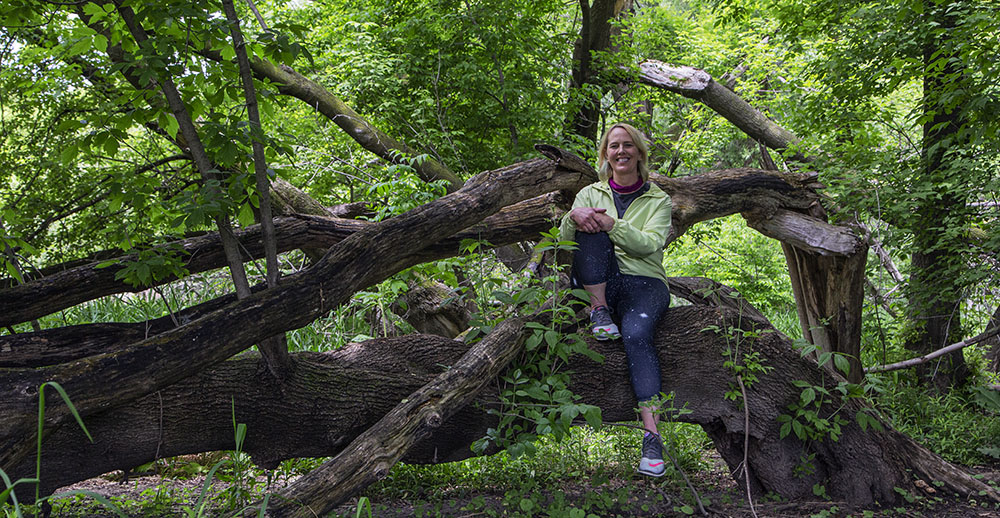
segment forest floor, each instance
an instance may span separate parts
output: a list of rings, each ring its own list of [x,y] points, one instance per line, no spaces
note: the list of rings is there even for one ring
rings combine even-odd
[[[702,515],[683,480],[676,478],[652,479],[636,475],[632,478],[596,476],[587,483],[577,479],[560,486],[534,486],[529,482],[523,490],[471,491],[457,487],[418,488],[412,493],[390,496],[369,492],[368,504],[359,515],[357,498],[329,516],[354,517],[453,517],[528,516],[577,518],[643,516],[681,517]],[[881,517],[1000,518],[1000,508],[998,504],[951,496],[927,486],[920,495],[904,494],[903,504],[887,507],[857,508],[827,500],[789,502],[771,498],[758,498],[751,509],[743,489],[737,485],[720,459],[710,459],[712,468],[688,474],[704,505],[706,516],[718,518],[856,518]],[[162,518],[187,515],[184,506],[193,509],[198,502],[204,483],[204,475],[183,479],[167,479],[156,476],[133,477],[126,484],[106,476],[88,480],[63,489],[92,491],[116,501],[129,517]],[[53,517],[85,516],[99,518],[116,516],[79,497],[76,501],[56,505]],[[1000,464],[973,469],[985,481],[1000,485]],[[228,485],[217,481],[210,491],[212,505],[220,505]],[[208,510],[202,517],[226,516],[232,513]],[[261,488],[267,480],[257,480]],[[270,492],[281,488],[272,484]]]

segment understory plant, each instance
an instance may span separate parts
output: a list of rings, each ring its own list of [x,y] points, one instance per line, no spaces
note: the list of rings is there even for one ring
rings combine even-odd
[[[549,435],[557,441],[567,437],[574,422],[582,417],[592,427],[599,428],[601,424],[600,408],[579,402],[580,397],[568,390],[571,372],[566,369],[571,355],[580,354],[600,363],[604,359],[588,347],[581,335],[565,331],[577,321],[576,310],[588,299],[585,291],[560,287],[560,272],[564,269],[555,259],[560,250],[575,250],[575,242],[559,240],[559,229],[552,228],[535,247],[535,253],[552,258],[551,273],[540,280],[529,279],[524,286],[510,293],[499,291],[493,293],[493,297],[514,310],[533,315],[533,321],[525,325],[530,331],[525,341],[524,352],[502,377],[499,408],[488,410],[499,417],[499,426],[487,430],[486,436],[473,444],[474,451],[483,452],[490,443],[503,447],[514,457],[536,451],[535,440],[542,435]]]

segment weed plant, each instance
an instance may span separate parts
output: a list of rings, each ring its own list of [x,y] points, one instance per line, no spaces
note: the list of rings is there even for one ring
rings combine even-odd
[[[513,515],[532,516],[531,512],[545,509],[553,516],[571,516],[558,511],[584,508],[609,509],[629,497],[614,494],[618,488],[603,487],[612,480],[635,480],[640,484],[646,480],[634,472],[643,436],[634,429],[622,427],[606,427],[599,430],[583,426],[574,428],[560,441],[544,435],[537,440],[535,453],[514,457],[506,452],[438,465],[396,464],[385,479],[369,487],[363,495],[376,508],[392,507],[398,501],[413,502],[421,506],[426,516],[448,515],[449,502],[470,501],[468,511],[481,512],[488,516]],[[699,426],[682,423],[661,422],[662,435],[673,437],[674,452],[682,468],[689,473],[707,468],[704,452],[711,448],[711,442]],[[683,485],[680,475],[671,466],[661,483],[679,487]],[[490,514],[486,496],[492,496],[501,510],[493,509],[496,514]]]
[[[995,461],[989,453],[1000,446],[1000,407],[996,408],[983,400],[974,389],[955,389],[945,394],[934,395],[910,383],[905,375],[893,376],[889,373],[874,379],[882,386],[877,399],[878,404],[896,429],[908,435],[951,462],[972,466]]]

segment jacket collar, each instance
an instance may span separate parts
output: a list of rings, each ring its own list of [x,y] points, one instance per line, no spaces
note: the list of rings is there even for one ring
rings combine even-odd
[[[661,198],[666,196],[666,193],[655,183],[651,181],[646,181],[650,186],[650,188],[638,198],[651,197]],[[610,196],[614,194],[608,182],[605,180],[603,181],[599,181],[594,184],[597,189],[608,194]]]

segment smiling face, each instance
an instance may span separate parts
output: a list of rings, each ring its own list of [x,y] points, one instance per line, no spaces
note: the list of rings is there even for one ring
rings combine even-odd
[[[648,168],[646,163],[648,155],[648,149],[641,133],[635,128],[625,123],[617,123],[602,137],[598,150],[599,176],[603,182],[610,177],[621,185],[632,185],[640,179],[648,181]]]
[[[635,183],[638,179],[638,164],[641,155],[629,132],[621,127],[614,127],[609,134],[605,151],[605,158],[609,163],[615,182],[624,185]]]

